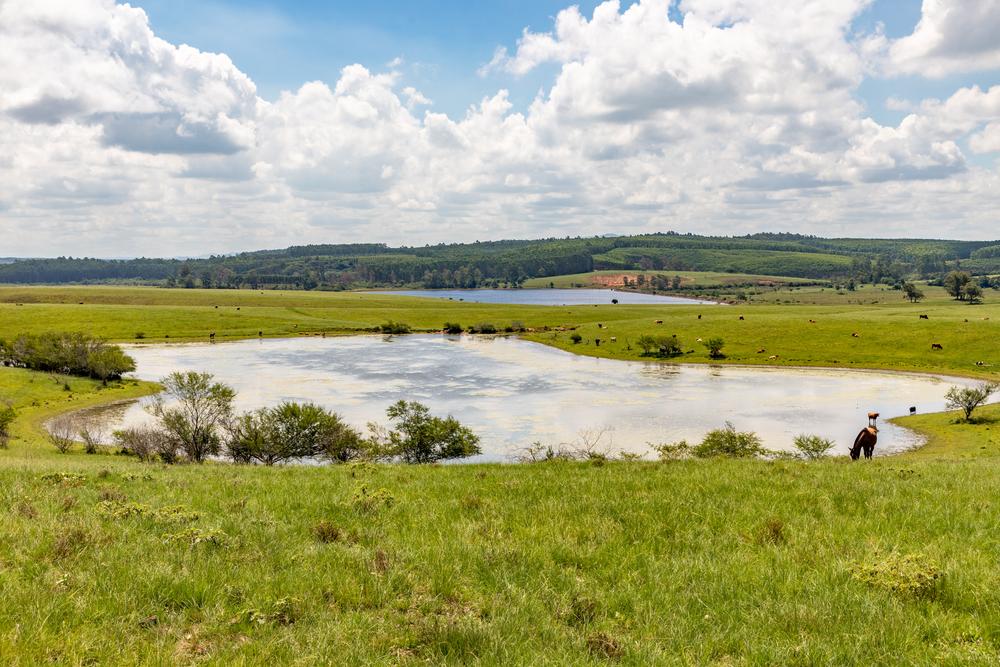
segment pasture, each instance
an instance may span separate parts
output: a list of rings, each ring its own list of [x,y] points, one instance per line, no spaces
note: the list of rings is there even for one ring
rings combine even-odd
[[[995,664],[1000,658],[1000,576],[996,567],[1000,485],[1000,405],[982,409],[975,424],[957,424],[955,413],[920,415],[898,421],[928,436],[928,445],[911,453],[853,464],[841,457],[816,462],[712,460],[416,466],[359,464],[321,467],[145,464],[111,452],[58,454],[45,440],[40,422],[56,413],[153,391],[147,383],[111,384],[0,367],[0,394],[20,409],[10,446],[0,454],[0,662],[7,664],[425,664]],[[677,334],[692,351],[679,360],[709,363],[696,337],[723,336],[727,362],[892,368],[995,377],[998,305],[966,306],[934,295],[925,303],[864,303],[778,304],[708,307],[620,306],[541,308],[454,303],[365,294],[246,292],[103,288],[0,288],[0,338],[24,331],[83,330],[123,341],[204,340],[210,329],[227,338],[349,332],[391,319],[429,330],[452,320],[566,328],[527,334],[528,338],[592,356],[640,358],[627,342],[644,333]]]

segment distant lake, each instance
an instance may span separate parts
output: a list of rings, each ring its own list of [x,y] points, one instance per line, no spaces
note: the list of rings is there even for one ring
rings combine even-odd
[[[373,293],[391,295],[433,298],[482,303],[530,305],[546,305],[557,306],[611,304],[614,298],[624,305],[652,304],[657,305],[718,305],[714,302],[683,298],[604,289],[544,289],[454,289],[378,291]]]
[[[905,414],[912,404],[920,413],[944,410],[944,393],[952,384],[969,385],[973,382],[928,376],[844,370],[677,365],[592,358],[513,338],[431,335],[267,339],[226,343],[129,346],[128,351],[137,361],[139,378],[156,380],[174,371],[206,371],[237,389],[239,410],[270,406],[286,400],[315,402],[336,411],[361,430],[370,421],[385,422],[385,408],[399,399],[423,401],[438,415],[453,414],[482,436],[483,461],[508,461],[530,443],[570,444],[601,434],[601,444],[611,450],[649,453],[648,442],[699,441],[705,432],[731,421],[738,429],[756,431],[771,449],[789,449],[796,434],[817,434],[837,440],[836,454],[844,455],[872,409],[882,414],[877,455],[918,445],[916,434],[887,423],[888,418]],[[121,405],[100,416],[116,425],[141,423],[150,419],[141,404]]]

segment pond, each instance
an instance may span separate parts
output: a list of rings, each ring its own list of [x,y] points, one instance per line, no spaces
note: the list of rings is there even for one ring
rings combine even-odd
[[[481,434],[483,453],[476,461],[511,461],[531,443],[571,444],[596,437],[607,450],[650,453],[649,442],[699,441],[706,431],[731,422],[739,429],[757,431],[770,449],[791,449],[792,438],[799,433],[817,434],[837,440],[836,453],[844,454],[872,410],[882,413],[877,454],[893,453],[920,443],[915,434],[887,423],[888,418],[905,414],[912,405],[922,412],[942,411],[947,387],[964,381],[919,375],[815,369],[776,369],[631,362],[585,357],[513,338],[429,335],[365,336],[258,340],[228,343],[132,346],[128,350],[138,363],[138,377],[157,380],[172,371],[205,370],[238,390],[238,408],[249,409],[289,400],[313,401],[341,413],[351,424],[363,429],[369,421],[385,422],[385,408],[400,398],[427,403],[436,414],[452,414]],[[133,425],[149,419],[141,404],[114,407],[107,415],[115,425]]]
[[[550,289],[446,289],[381,291],[373,293],[403,296],[434,298],[483,303],[560,306],[565,305],[598,305],[611,304],[614,298],[624,305],[652,304],[657,305],[717,305],[713,302],[670,296],[605,289],[569,289],[554,288]]]

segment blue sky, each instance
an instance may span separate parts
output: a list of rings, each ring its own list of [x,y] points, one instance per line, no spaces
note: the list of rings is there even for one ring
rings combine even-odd
[[[433,109],[461,118],[468,106],[503,87],[509,90],[516,109],[524,110],[539,90],[552,82],[555,67],[541,67],[521,78],[498,72],[481,78],[476,70],[490,59],[498,45],[513,50],[525,27],[537,32],[551,31],[556,13],[575,3],[587,17],[600,2],[593,0],[498,0],[483,2],[444,0],[357,2],[288,1],[138,0],[131,3],[146,10],[155,33],[173,43],[187,43],[202,50],[227,53],[255,82],[263,98],[273,99],[283,90],[294,90],[308,80],[336,81],[340,69],[355,62],[379,72],[394,58],[403,58],[406,83],[416,87],[434,102]],[[1000,83],[1000,73],[985,77],[981,74],[930,80],[912,76],[867,80],[857,92],[874,118],[883,123],[898,123],[905,113],[886,109],[883,102],[889,97],[918,101],[930,97],[945,98],[960,86],[977,84],[985,86]],[[912,32],[920,17],[921,0],[878,0],[856,20],[855,29],[869,33],[880,23],[889,38],[899,38]]]
[[[667,0],[606,3],[551,0],[339,2],[247,0],[5,0],[0,5],[0,226],[37,232],[14,235],[7,253],[197,254],[361,239],[395,244],[672,230],[737,235],[763,231],[848,236],[994,238],[1000,191],[1000,0],[682,0],[683,12]]]

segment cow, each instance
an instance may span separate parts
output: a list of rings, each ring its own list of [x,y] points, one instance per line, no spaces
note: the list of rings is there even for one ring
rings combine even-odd
[[[854,332],[850,335],[855,338],[860,338],[860,334],[858,332]]]
[[[932,342],[931,347],[932,350],[936,350],[943,351],[943,347],[941,344],[937,343],[933,343]]]
[[[655,324],[659,325],[663,324],[663,320],[655,320]]]
[[[920,314],[919,317],[919,319],[924,320],[929,320],[929,316],[925,314]]]
[[[743,315],[740,315],[739,318],[740,321],[744,321],[745,319]]]

